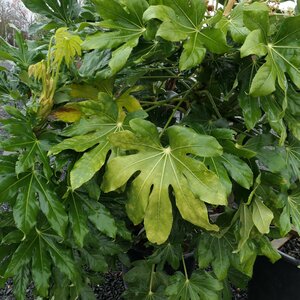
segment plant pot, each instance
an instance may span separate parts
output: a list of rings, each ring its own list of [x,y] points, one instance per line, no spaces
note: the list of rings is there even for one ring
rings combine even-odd
[[[258,257],[257,261],[255,262],[253,276],[249,283],[248,290],[249,300],[294,300],[300,299],[299,289],[300,277],[300,260],[296,259],[289,255],[278,250],[282,258],[273,264],[265,257]]]

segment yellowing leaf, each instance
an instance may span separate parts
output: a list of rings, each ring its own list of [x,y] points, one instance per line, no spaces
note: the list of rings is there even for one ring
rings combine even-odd
[[[73,105],[66,105],[62,107],[61,107],[55,111],[54,111],[52,115],[56,118],[55,119],[66,122],[70,122],[70,123],[78,121],[81,117],[82,114],[80,109]]]
[[[127,204],[127,213],[135,225],[144,220],[147,236],[150,241],[159,244],[165,242],[169,235],[172,227],[172,207],[170,199],[171,187],[176,200],[176,204],[183,218],[196,225],[209,230],[218,230],[217,226],[209,223],[205,202],[218,205],[226,205],[227,201],[226,192],[217,175],[209,170],[200,160],[193,158],[197,156],[208,157],[222,155],[222,148],[214,137],[201,135],[189,128],[177,126],[170,127],[167,132],[169,139],[169,147],[163,147],[159,140],[159,135],[155,125],[147,121],[139,119],[130,120],[130,125],[134,132],[125,131],[112,134],[109,138],[113,145],[126,150],[134,150],[138,152],[125,156],[116,157],[109,162],[107,171],[104,177],[103,188],[105,192],[113,191],[122,186],[135,174],[137,174],[130,187],[129,194],[129,200]]]
[[[41,61],[33,65],[30,65],[28,69],[28,74],[31,78],[32,75],[35,79],[39,80],[43,78],[46,74],[46,64],[44,60]]]
[[[69,66],[72,60],[76,55],[81,56],[81,45],[82,41],[79,36],[73,34],[69,32],[68,31],[66,27],[62,27],[57,30],[55,34],[55,39],[56,43],[55,43],[53,55],[54,57],[54,63],[55,63],[59,65],[63,60],[64,59],[67,66]]]

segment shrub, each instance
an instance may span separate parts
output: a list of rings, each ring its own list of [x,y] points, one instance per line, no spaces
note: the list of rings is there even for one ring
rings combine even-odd
[[[16,299],[24,299],[27,285],[33,280],[37,295],[50,299],[94,299],[90,287],[100,274],[111,268],[119,261],[132,267],[125,277],[128,287],[124,295],[126,299],[214,299],[230,297],[230,283],[240,285],[251,276],[256,255],[264,255],[274,262],[281,256],[270,245],[270,238],[286,235],[293,227],[300,231],[299,194],[300,162],[300,106],[299,97],[300,81],[299,14],[285,16],[264,2],[228,2],[224,10],[210,7],[202,0],[95,0],[80,7],[76,0],[38,1],[22,0],[28,8],[43,15],[49,23],[33,26],[41,40],[27,41],[16,31],[17,49],[1,40],[1,58],[15,62],[13,72],[1,71],[1,99],[10,105],[4,107],[10,117],[1,121],[8,136],[2,139],[0,146],[4,152],[0,157],[0,201],[8,205],[8,209],[1,211],[0,282],[13,276]],[[188,270],[185,259],[192,254],[197,263]]]

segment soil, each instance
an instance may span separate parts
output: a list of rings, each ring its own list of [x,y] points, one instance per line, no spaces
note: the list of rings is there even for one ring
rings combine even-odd
[[[279,250],[297,259],[300,259],[300,237],[294,237],[284,244]]]

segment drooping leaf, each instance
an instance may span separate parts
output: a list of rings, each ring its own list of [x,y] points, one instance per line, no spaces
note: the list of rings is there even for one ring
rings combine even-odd
[[[81,45],[82,41],[78,35],[72,34],[69,32],[67,28],[63,27],[61,27],[56,31],[55,36],[55,43],[52,55],[53,55],[54,59],[53,63],[59,65],[60,65],[63,60],[64,60],[67,66],[69,67],[71,62],[75,57],[76,55],[81,56]]]
[[[135,225],[144,220],[147,236],[150,241],[160,244],[166,240],[170,232],[172,224],[172,209],[169,196],[169,187],[172,186],[176,200],[176,204],[183,218],[198,226],[211,230],[218,230],[217,226],[209,223],[206,208],[204,202],[215,204],[225,205],[227,201],[224,188],[215,174],[207,169],[203,163],[189,156],[189,154],[205,157],[219,156],[222,152],[222,148],[214,138],[210,136],[200,135],[191,129],[183,127],[175,126],[168,129],[169,146],[164,148],[160,143],[157,129],[153,123],[135,118],[129,123],[135,133],[128,131],[116,133],[109,137],[112,144],[122,149],[139,151],[135,154],[115,158],[110,161],[104,179],[103,188],[106,192],[114,190],[125,184],[136,172],[140,172],[131,185],[129,193],[129,201],[127,205],[127,213]]]
[[[166,289],[166,294],[168,297],[168,299],[175,300],[197,300],[195,299],[211,300],[211,299],[215,300],[219,299],[219,293],[223,288],[222,283],[206,272],[201,270],[197,270],[192,273],[191,278],[187,279],[181,272],[177,272],[176,274],[171,277],[169,285]]]

